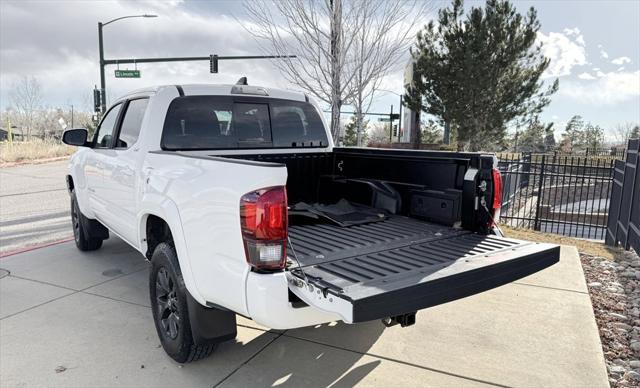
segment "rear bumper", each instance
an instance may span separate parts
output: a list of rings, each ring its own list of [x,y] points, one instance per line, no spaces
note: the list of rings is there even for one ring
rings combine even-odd
[[[294,308],[289,300],[289,294],[286,276],[284,272],[269,274],[261,274],[249,272],[246,283],[247,297],[247,309],[250,317],[257,323],[270,328],[284,330],[341,320],[338,315],[322,311],[310,306]]]

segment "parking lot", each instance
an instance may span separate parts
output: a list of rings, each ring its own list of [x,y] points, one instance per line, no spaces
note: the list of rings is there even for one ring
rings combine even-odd
[[[378,321],[355,325],[337,323],[286,331],[272,331],[240,316],[237,339],[220,346],[209,359],[180,366],[169,358],[160,347],[152,320],[147,287],[148,265],[141,255],[113,236],[98,252],[78,252],[72,240],[0,258],[0,386],[276,386],[354,386],[519,386],[607,387],[608,381],[599,337],[577,250],[563,246],[560,263],[542,272],[488,292],[418,312],[416,326],[386,328]],[[70,234],[68,220],[62,214],[66,209],[68,198],[60,184],[65,164],[52,164],[35,168],[30,180],[10,169],[2,169],[2,246],[9,245],[13,251],[17,246],[64,238]],[[21,185],[36,179],[42,179],[42,195],[27,191]],[[29,210],[6,210],[8,198]],[[30,202],[29,196],[40,196],[38,200]]]

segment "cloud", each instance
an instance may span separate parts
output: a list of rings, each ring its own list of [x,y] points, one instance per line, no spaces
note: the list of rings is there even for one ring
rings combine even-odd
[[[213,15],[193,11],[180,1],[147,0],[140,2],[109,2],[105,1],[66,3],[49,1],[33,3],[28,1],[12,2],[0,0],[0,105],[4,107],[11,103],[8,94],[12,84],[22,76],[35,76],[41,82],[44,100],[49,104],[72,103],[82,105],[84,98],[99,81],[97,21],[106,21],[122,15],[151,13],[159,16],[152,19],[127,19],[104,27],[105,56],[109,59],[128,58],[223,55],[262,55],[262,49],[234,18],[221,13],[226,3],[219,2],[208,4]],[[115,97],[128,91],[149,85],[183,83],[233,83],[241,76],[249,76],[249,81],[271,87],[288,88],[292,86],[281,75],[270,60],[252,61],[221,61],[219,74],[209,74],[209,62],[160,63],[138,64],[143,76],[139,79],[114,79],[114,65],[106,68],[108,95]],[[134,66],[119,65],[121,69]]]
[[[590,74],[586,72],[584,72],[580,74],[579,73],[578,78],[585,80],[593,80],[597,78],[595,77]]]
[[[610,58],[609,57],[608,53],[604,50],[602,45],[598,45],[598,46],[600,53],[600,57],[606,59]]]
[[[542,45],[542,51],[545,56],[550,59],[550,64],[544,75],[544,78],[559,77],[570,75],[572,70],[576,66],[587,65],[584,40],[578,28],[565,29],[563,33],[551,32],[547,34],[538,31],[537,39]]]
[[[612,60],[611,63],[617,65],[623,65],[626,63],[631,63],[631,59],[628,57],[624,56]]]
[[[559,94],[584,102],[594,105],[611,105],[634,99],[640,98],[640,71],[634,72],[613,72],[596,74],[600,78],[586,82],[564,81],[559,91]]]

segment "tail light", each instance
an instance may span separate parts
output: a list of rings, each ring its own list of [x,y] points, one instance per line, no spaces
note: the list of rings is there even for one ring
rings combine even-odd
[[[493,208],[498,210],[501,206],[502,198],[502,180],[500,172],[497,168],[493,168],[492,172],[493,178]]]
[[[246,194],[240,199],[240,213],[242,234],[247,262],[256,269],[272,270],[285,268],[286,260],[287,232],[288,218],[286,189],[282,186],[257,190]]]
[[[502,184],[502,180],[500,172],[497,168],[493,168],[492,172],[493,182],[493,202],[492,207],[494,215],[493,216],[493,222],[495,225],[499,221],[500,211],[502,199],[502,193],[503,189]]]

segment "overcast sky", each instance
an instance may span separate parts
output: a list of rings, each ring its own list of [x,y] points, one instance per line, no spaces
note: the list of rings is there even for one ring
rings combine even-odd
[[[157,57],[168,56],[245,55],[262,54],[261,50],[239,23],[246,19],[240,1],[149,0],[135,1],[24,1],[0,0],[0,109],[10,105],[9,91],[15,80],[25,75],[37,77],[42,85],[46,105],[55,107],[73,104],[89,110],[91,89],[99,82],[97,35],[97,22],[125,15],[143,13],[157,14],[159,18],[122,20],[104,28],[105,58]],[[587,120],[609,129],[621,122],[640,122],[640,0],[601,1],[595,0],[569,1],[522,0],[514,2],[523,13],[530,6],[537,8],[542,27],[539,37],[545,44],[545,53],[552,61],[546,76],[551,81],[557,76],[560,80],[560,89],[543,115],[543,120],[556,122],[557,137],[571,116],[578,113]],[[116,96],[130,90],[150,85],[208,82],[217,83],[232,83],[242,76],[247,76],[250,84],[288,88],[296,88],[284,81],[273,64],[266,60],[250,62],[220,62],[220,74],[210,74],[208,62],[138,65],[142,79],[114,79],[114,67],[107,68],[107,87],[110,96]],[[398,96],[381,92],[371,111],[387,111],[392,103],[397,112]],[[400,93],[402,89],[402,70],[398,69],[386,78],[382,88]],[[481,1],[467,1],[465,6],[482,5]],[[122,65],[121,69],[133,69],[133,65]]]

